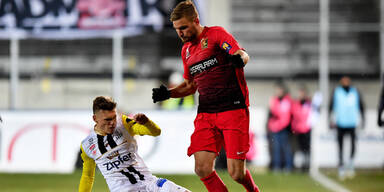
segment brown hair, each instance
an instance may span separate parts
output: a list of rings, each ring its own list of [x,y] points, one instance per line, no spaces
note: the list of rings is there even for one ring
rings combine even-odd
[[[195,6],[191,0],[185,0],[187,1],[180,2],[173,10],[170,17],[170,21],[172,22],[180,19],[184,17],[191,21],[192,21],[197,18],[198,18],[198,14],[197,10]]]
[[[101,96],[97,96],[93,101],[93,112],[94,114],[100,110],[112,110],[116,108],[116,104],[111,97]]]

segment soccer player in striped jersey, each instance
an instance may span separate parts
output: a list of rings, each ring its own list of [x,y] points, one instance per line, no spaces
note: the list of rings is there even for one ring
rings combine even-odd
[[[137,143],[134,137],[136,135],[147,135],[156,136],[160,135],[161,130],[155,123],[150,120],[143,114],[137,114],[131,119],[125,115],[116,112],[116,104],[110,97],[99,96],[93,100],[93,118],[96,124],[93,131],[81,142],[81,156],[83,160],[83,169],[79,187],[79,192],[90,192],[92,189],[96,164],[106,180],[110,191],[117,192],[189,192],[189,190],[177,185],[171,181],[153,176],[137,152]]]

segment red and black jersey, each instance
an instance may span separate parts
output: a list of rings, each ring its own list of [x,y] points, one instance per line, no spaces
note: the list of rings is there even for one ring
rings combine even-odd
[[[227,58],[227,54],[232,54],[241,48],[231,34],[221,27],[205,27],[201,34],[195,41],[184,43],[182,50],[182,58],[184,66],[184,78],[195,82],[199,93],[199,100],[198,113],[204,112],[207,113],[213,113],[249,107],[248,94],[248,90],[244,76],[244,72],[242,68],[234,68]]]

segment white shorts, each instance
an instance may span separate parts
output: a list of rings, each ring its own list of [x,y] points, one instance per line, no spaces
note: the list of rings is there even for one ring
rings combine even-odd
[[[175,184],[175,183],[169,180],[155,177],[155,176],[150,175],[152,176],[148,179],[144,181],[140,181],[136,184],[132,184],[124,180],[122,180],[114,181],[114,187],[109,189],[112,192],[190,192],[190,190],[185,189],[185,188]]]
[[[189,190],[185,189],[185,188],[180,186],[169,180],[161,178],[158,178],[156,181],[147,186],[147,192],[192,192]]]

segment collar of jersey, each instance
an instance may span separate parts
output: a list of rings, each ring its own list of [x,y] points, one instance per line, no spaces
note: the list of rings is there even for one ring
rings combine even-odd
[[[192,44],[196,44],[200,43],[200,42],[202,38],[205,34],[208,29],[208,27],[206,26],[204,26],[203,30],[200,35],[196,38],[196,40],[191,42]]]

